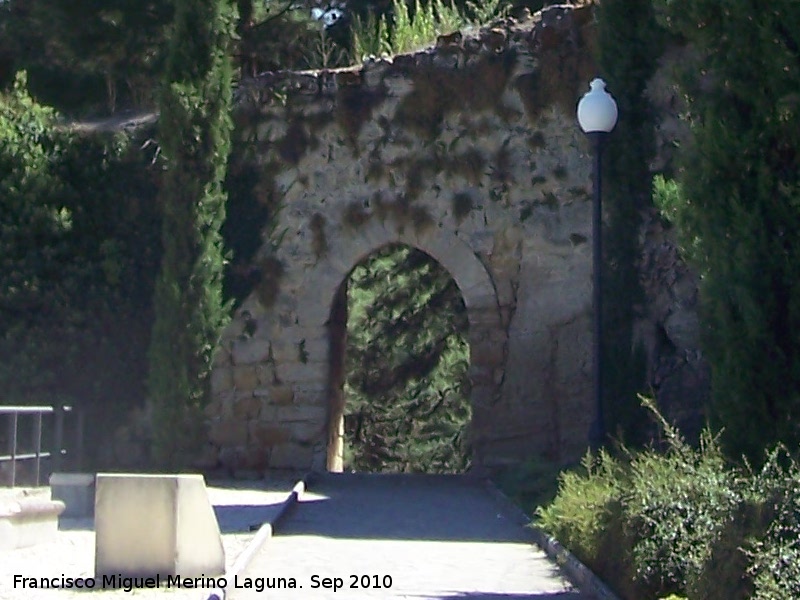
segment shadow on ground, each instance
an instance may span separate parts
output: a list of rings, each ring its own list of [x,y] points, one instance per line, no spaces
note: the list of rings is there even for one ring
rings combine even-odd
[[[291,518],[279,526],[280,536],[312,535],[336,538],[359,539],[504,542],[519,543],[531,543],[531,534],[513,516],[508,514],[488,492],[483,482],[463,476],[385,475],[328,475],[319,478],[309,486],[310,495],[293,510]]]
[[[222,505],[213,507],[220,530],[222,534],[235,533],[246,533],[256,531],[265,522],[272,521],[282,503],[273,504],[247,505]]]

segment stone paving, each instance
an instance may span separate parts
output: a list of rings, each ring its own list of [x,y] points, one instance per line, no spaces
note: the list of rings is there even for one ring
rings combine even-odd
[[[138,600],[204,600],[208,594],[200,590],[161,588],[152,590],[104,590],[90,594],[80,591],[13,589],[14,574],[30,577],[92,577],[94,568],[94,549],[95,537],[92,519],[62,519],[57,538],[49,543],[0,553],[0,600],[86,600],[91,597],[106,600],[126,600],[132,597]],[[285,480],[266,483],[262,481],[245,481],[209,483],[209,496],[222,531],[226,558],[226,566],[229,570],[256,534],[250,528],[272,520],[280,505],[287,497],[294,481]]]
[[[235,581],[229,581],[225,600],[252,600],[266,598],[350,599],[385,598],[500,600],[535,598],[539,600],[588,600],[589,596],[573,589],[546,555],[531,543],[531,536],[480,482],[459,477],[366,475],[327,475],[311,485],[298,506],[278,527],[275,536],[260,549]],[[267,585],[281,584],[281,577],[289,585],[293,577],[298,589],[268,589]]]

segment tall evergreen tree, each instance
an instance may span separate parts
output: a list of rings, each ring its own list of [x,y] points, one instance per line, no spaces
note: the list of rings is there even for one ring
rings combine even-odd
[[[161,467],[177,466],[188,463],[202,437],[203,409],[208,400],[212,358],[227,312],[222,296],[223,250],[220,229],[225,217],[225,195],[223,184],[228,158],[231,131],[232,69],[230,53],[236,13],[232,0],[176,0],[175,21],[160,104],[159,138],[165,162],[165,171],[160,195],[163,212],[163,258],[155,293],[156,319],[151,340],[149,385],[154,437],[153,457]]]
[[[748,0],[732,0],[723,4],[709,0],[659,0],[667,24],[692,44],[698,59],[686,66],[682,84],[689,102],[693,144],[684,150],[678,188],[663,194],[665,212],[676,221],[686,249],[700,272],[706,354],[712,367],[713,418],[716,424],[725,428],[723,440],[731,454],[745,453],[756,462],[763,459],[763,447],[780,440],[794,447],[800,442],[800,211],[800,29],[800,4],[792,0],[776,0],[767,4]]]
[[[620,434],[629,442],[641,442],[642,421],[646,416],[639,405],[636,392],[643,392],[646,367],[642,353],[632,345],[634,323],[637,307],[643,304],[643,292],[639,283],[638,260],[641,254],[639,235],[643,211],[652,204],[649,164],[654,152],[654,115],[645,94],[646,86],[655,69],[657,60],[661,53],[661,33],[651,2],[638,0],[605,0],[598,8],[598,41],[601,72],[617,102],[620,116],[605,153],[603,201],[607,219],[604,229],[603,314],[605,336],[602,341],[604,390],[603,395],[609,433],[616,435]]]

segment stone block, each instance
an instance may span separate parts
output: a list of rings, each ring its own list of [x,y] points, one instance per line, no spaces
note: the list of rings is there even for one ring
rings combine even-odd
[[[65,508],[64,502],[57,500],[51,500],[48,488],[38,488],[30,490],[11,488],[9,493],[1,493],[0,498],[0,552],[22,548],[52,541],[58,533],[58,518]]]
[[[470,362],[473,364],[488,366],[498,366],[503,364],[505,357],[503,344],[493,344],[484,342],[470,347]]]
[[[314,442],[320,439],[324,439],[326,433],[324,423],[316,422],[294,422],[289,424],[291,433],[291,439],[295,441],[303,443]]]
[[[256,417],[259,415],[261,406],[261,399],[251,394],[246,394],[242,395],[237,395],[234,402],[233,411],[234,417],[238,419],[247,419]]]
[[[270,457],[270,468],[279,469],[306,470],[310,470],[313,462],[313,448],[295,443],[285,443],[274,447]]]
[[[288,442],[291,436],[291,432],[289,428],[258,422],[250,424],[250,434],[252,442],[260,447],[269,447]]]
[[[229,367],[221,366],[217,366],[213,368],[211,375],[211,389],[212,393],[217,393],[225,391],[229,389],[233,386],[233,375],[232,371]]]
[[[233,368],[233,386],[239,391],[252,391],[258,387],[259,379],[257,369],[253,366],[237,366]]]
[[[232,343],[231,355],[233,358],[233,364],[238,365],[254,365],[265,361],[269,355],[269,342],[255,338],[248,338],[246,339],[238,339]]]
[[[88,473],[52,473],[49,480],[52,498],[61,501],[65,504],[64,517],[72,517],[83,518],[93,516],[95,493],[95,475]]]
[[[146,577],[176,575],[184,577],[211,576],[221,575],[225,568],[225,559],[220,530],[207,493],[202,475],[178,474],[110,474],[98,473],[96,484],[95,517],[96,542],[95,547],[95,577],[114,575]]]
[[[308,406],[293,405],[278,407],[277,417],[280,422],[304,422],[321,423],[325,422],[327,415],[327,409],[323,406]]]
[[[241,419],[226,419],[212,423],[210,427],[209,436],[210,441],[220,446],[239,445],[244,445],[247,441],[247,425],[245,421]]]
[[[277,373],[280,381],[290,383],[317,379],[325,377],[329,368],[327,362],[310,362],[306,363],[298,362],[288,362],[278,366]]]
[[[269,396],[274,404],[282,406],[292,404],[294,397],[294,393],[291,387],[283,385],[277,386],[270,389]]]

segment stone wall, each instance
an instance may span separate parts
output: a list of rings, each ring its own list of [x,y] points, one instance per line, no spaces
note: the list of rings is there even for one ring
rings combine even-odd
[[[250,473],[273,469],[338,469],[341,430],[342,328],[332,307],[353,266],[387,243],[403,243],[426,252],[448,270],[459,287],[468,311],[473,417],[470,433],[476,466],[493,468],[536,453],[561,463],[576,460],[585,451],[593,412],[590,387],[591,231],[590,149],[575,121],[575,104],[596,71],[591,59],[592,9],[558,6],[519,22],[510,19],[475,32],[441,37],[434,49],[336,72],[268,73],[239,90],[238,128],[261,177],[256,191],[281,211],[256,259],[260,283],[238,310],[223,337],[213,372],[213,401],[208,408],[209,443],[203,466]]]

